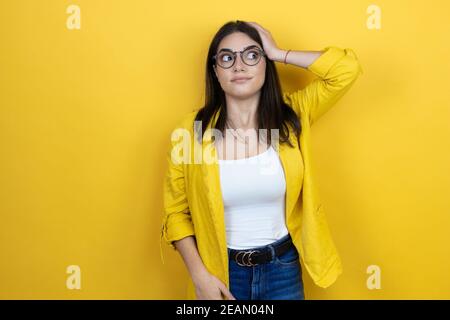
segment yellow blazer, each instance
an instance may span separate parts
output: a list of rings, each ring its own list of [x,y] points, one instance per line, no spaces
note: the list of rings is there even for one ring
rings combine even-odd
[[[277,149],[286,177],[285,217],[287,228],[300,255],[300,260],[316,285],[324,288],[333,284],[342,271],[342,264],[328,227],[322,204],[317,191],[312,160],[310,132],[311,125],[333,105],[352,85],[362,71],[361,66],[353,50],[329,46],[324,48],[324,53],[307,68],[319,77],[304,88],[291,93],[283,92],[283,99],[297,114],[301,123],[300,148],[298,146],[295,135],[290,127],[290,138],[295,148],[280,143]],[[163,185],[164,207],[164,215],[162,224],[160,245],[163,264],[162,245],[163,241],[176,250],[172,242],[190,235],[195,235],[198,251],[207,270],[221,280],[229,288],[228,258],[223,203],[220,184],[217,155],[210,130],[206,131],[202,145],[195,139],[193,123],[197,110],[186,115],[176,128],[184,128],[189,132],[192,145],[197,144],[202,152],[211,154],[213,162],[175,164],[171,159],[171,147],[167,154],[168,168]],[[196,299],[195,288],[189,276],[186,299]],[[193,148],[189,149],[189,158],[194,161]],[[219,113],[207,126],[212,129],[212,123],[216,121]],[[170,142],[172,148],[178,142]]]

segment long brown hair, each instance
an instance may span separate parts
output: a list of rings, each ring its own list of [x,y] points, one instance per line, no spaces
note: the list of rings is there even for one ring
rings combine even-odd
[[[198,112],[194,121],[201,121],[201,136],[199,132],[199,139],[203,138],[207,125],[221,108],[221,111],[216,123],[212,124],[212,128],[220,130],[223,133],[225,129],[225,122],[227,118],[225,94],[218,80],[215,76],[213,66],[215,62],[213,58],[222,39],[228,35],[237,32],[242,32],[246,34],[263,48],[262,42],[258,32],[254,27],[242,21],[237,20],[228,22],[221,27],[215,35],[210,45],[206,62],[206,71],[205,104]],[[292,148],[293,146],[289,140],[289,131],[287,124],[291,125],[296,135],[298,145],[301,129],[301,125],[297,115],[292,108],[283,101],[282,93],[278,75],[274,61],[266,59],[265,81],[261,89],[259,104],[257,109],[258,129],[267,129],[268,133],[268,143],[271,143],[270,129],[279,129],[279,143],[288,143]]]

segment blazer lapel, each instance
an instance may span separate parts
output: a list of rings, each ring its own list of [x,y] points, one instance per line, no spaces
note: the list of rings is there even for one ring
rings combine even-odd
[[[302,184],[301,181],[297,181],[294,177],[298,177],[299,164],[298,161],[303,159],[296,157],[295,152],[299,152],[297,148],[292,148],[285,144],[280,144],[278,152],[279,157],[282,164],[286,180],[285,213],[286,223],[288,218],[288,214],[292,212],[299,196],[300,190]],[[291,143],[295,145],[298,143],[295,140],[291,139]],[[291,131],[290,137],[294,136]]]

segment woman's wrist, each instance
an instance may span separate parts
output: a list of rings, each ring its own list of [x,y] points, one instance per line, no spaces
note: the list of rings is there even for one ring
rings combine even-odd
[[[200,281],[206,277],[209,273],[207,269],[204,267],[200,267],[202,268],[197,268],[196,270],[192,272],[191,276],[194,284]]]
[[[286,63],[285,60],[287,58],[288,52],[291,50],[285,50],[279,49],[277,50],[269,56],[270,59],[274,61]]]

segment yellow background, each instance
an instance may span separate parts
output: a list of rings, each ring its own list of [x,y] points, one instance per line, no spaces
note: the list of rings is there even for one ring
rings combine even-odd
[[[2,1],[0,7],[0,151],[0,298],[39,299],[184,299],[187,271],[179,254],[165,246],[166,265],[160,263],[159,240],[162,212],[162,184],[171,129],[185,113],[201,106],[204,98],[204,63],[210,40],[221,25],[230,20],[256,21],[269,30],[280,48],[298,50],[319,50],[328,45],[353,48],[365,71],[347,95],[313,127],[314,158],[317,163],[317,178],[329,223],[344,264],[344,273],[333,286],[325,290],[314,286],[304,271],[306,299],[359,299],[450,298],[450,155],[449,66],[448,15],[450,7],[447,1],[376,1],[381,10],[381,30],[369,30],[366,25],[369,14],[365,12],[372,1],[185,1],[31,1]],[[277,63],[284,90],[294,90],[304,86],[315,77],[301,68]],[[81,269],[81,290],[66,289],[66,267],[77,264]],[[66,8],[71,4],[79,5],[81,12],[81,30],[68,30]],[[381,269],[381,290],[369,290],[366,285],[368,265],[378,265]]]

